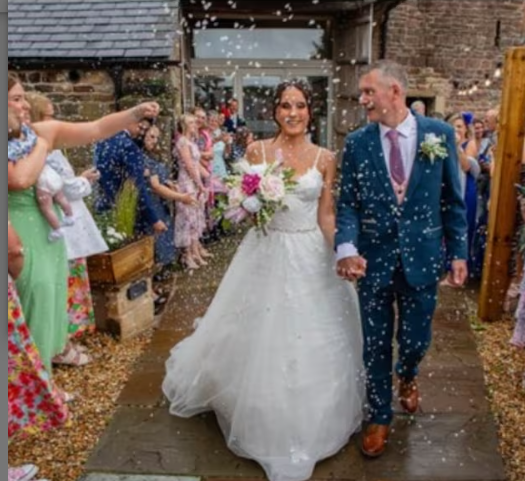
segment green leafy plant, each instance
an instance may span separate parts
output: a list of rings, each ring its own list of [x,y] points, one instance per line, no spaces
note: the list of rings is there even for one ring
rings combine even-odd
[[[132,180],[127,180],[122,187],[116,198],[115,206],[110,211],[95,215],[97,224],[103,237],[111,250],[116,250],[134,241],[138,201],[138,192]]]

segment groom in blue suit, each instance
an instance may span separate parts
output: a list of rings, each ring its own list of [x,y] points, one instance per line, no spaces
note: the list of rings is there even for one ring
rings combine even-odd
[[[364,340],[364,359],[367,375],[369,422],[362,439],[362,452],[371,458],[381,455],[385,449],[393,416],[392,404],[393,350],[394,331],[397,324],[398,361],[394,369],[399,383],[399,398],[404,411],[413,414],[418,410],[419,396],[417,381],[418,367],[430,345],[433,315],[436,307],[437,287],[443,264],[442,254],[443,241],[452,264],[449,281],[456,286],[463,285],[467,276],[467,234],[466,211],[460,188],[457,148],[453,129],[441,121],[413,114],[406,106],[408,79],[403,67],[392,61],[381,61],[370,67],[360,80],[360,102],[367,112],[369,124],[349,135],[346,141],[342,166],[341,192],[338,204],[336,242],[338,275],[351,281],[358,280]]]

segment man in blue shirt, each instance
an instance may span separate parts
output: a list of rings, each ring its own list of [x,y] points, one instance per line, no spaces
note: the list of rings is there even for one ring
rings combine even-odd
[[[155,232],[164,232],[167,228],[165,223],[161,221],[155,211],[146,183],[144,175],[145,167],[145,156],[143,152],[134,140],[142,136],[150,124],[148,120],[144,119],[139,121],[127,130],[121,132],[114,136],[95,145],[94,154],[94,164],[100,173],[100,177],[95,205],[95,211],[100,212],[108,211],[114,206],[117,195],[125,181],[129,178],[133,179],[134,183],[138,190],[139,199],[138,203],[147,222],[152,224]]]

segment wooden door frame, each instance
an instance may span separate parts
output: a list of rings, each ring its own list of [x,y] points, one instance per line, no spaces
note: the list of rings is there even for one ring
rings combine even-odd
[[[487,240],[487,246],[485,255],[478,315],[482,321],[495,321],[501,318],[505,296],[511,280],[510,263],[516,228],[517,196],[516,184],[520,182],[520,178],[525,132],[525,47],[510,48],[505,58],[504,81],[498,131],[498,136],[495,159],[495,169],[491,184],[491,193]]]

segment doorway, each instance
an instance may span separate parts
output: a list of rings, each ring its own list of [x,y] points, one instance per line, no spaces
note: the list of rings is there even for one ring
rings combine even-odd
[[[288,66],[276,65],[263,67],[256,61],[247,61],[243,67],[238,62],[233,66],[215,65],[197,60],[192,63],[192,96],[194,104],[202,106],[207,110],[220,110],[230,98],[236,98],[239,103],[239,112],[257,139],[271,138],[276,132],[276,125],[273,120],[273,101],[276,89],[280,82],[294,78],[305,80],[311,86],[313,94],[313,109],[314,115],[312,140],[327,148],[332,148],[332,129],[333,95],[330,69],[324,61],[317,66],[308,61],[302,65]]]

